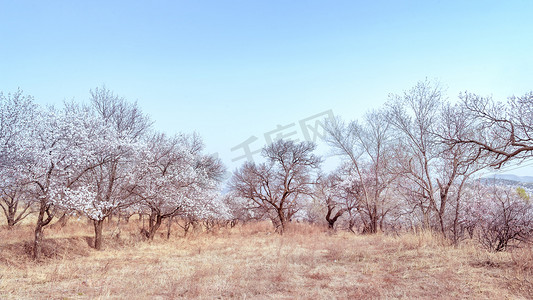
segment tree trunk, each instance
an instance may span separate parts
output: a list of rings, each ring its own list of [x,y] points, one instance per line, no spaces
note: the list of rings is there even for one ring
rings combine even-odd
[[[460,235],[458,227],[459,219],[459,205],[460,203],[458,198],[455,207],[455,213],[453,222],[452,227],[453,239],[453,243],[456,247],[458,243],[460,238]]]
[[[370,211],[369,216],[369,220],[368,229],[367,233],[372,234],[378,233],[377,232],[378,224],[378,220],[377,213],[375,207]]]
[[[171,238],[170,237],[171,231],[171,227],[173,219],[173,216],[172,216],[168,218],[167,229],[167,239]]]
[[[5,205],[0,204],[0,206],[4,212],[7,221],[8,227],[9,230],[13,229],[14,225],[16,224],[15,220],[16,208],[16,204],[12,199],[10,200],[7,198],[0,198],[3,203],[4,201]]]
[[[13,229],[16,224],[28,216],[30,212],[27,212],[31,205],[26,204],[21,211],[18,212],[18,216],[17,214],[19,202],[16,199],[15,201],[14,196],[9,199],[2,199],[3,204],[0,204],[6,218],[8,227],[9,230]]]
[[[43,235],[43,227],[50,223],[53,218],[53,214],[49,212],[50,207],[46,203],[45,201],[41,201],[40,206],[39,212],[34,233],[33,257],[34,261],[40,259],[41,255]],[[45,212],[47,216],[45,220]]]
[[[350,218],[349,222],[348,223],[348,230],[353,233],[355,234],[356,233],[354,229],[355,224],[355,220],[354,222],[353,218]]]
[[[431,223],[429,213],[429,209],[422,206],[421,205],[421,210],[423,217],[423,223],[422,225],[424,230],[430,230],[431,228]]]
[[[156,232],[159,228],[162,222],[162,216],[156,213],[152,213],[150,216],[149,225],[149,229],[147,238],[151,240],[153,240],[154,237]]]
[[[93,220],[94,228],[95,232],[94,247],[96,250],[101,250],[102,244],[102,236],[103,226],[104,220]]]
[[[338,219],[338,218],[342,216],[346,210],[345,209],[341,209],[338,211],[332,219],[331,215],[334,207],[328,206],[328,211],[325,218],[328,223],[328,228],[332,230],[334,229],[334,225]]]
[[[332,218],[331,217],[332,211],[333,209],[331,205],[328,205],[327,208],[327,212],[325,218],[328,223],[328,227],[329,229],[333,229],[334,228],[334,224],[336,220],[335,220]]]
[[[444,222],[444,212],[443,205],[441,205],[442,210],[441,210],[437,212],[439,224],[439,228],[443,237],[446,237],[446,230]],[[444,201],[446,200],[442,200],[440,201]]]
[[[35,260],[39,260],[41,256],[42,244],[42,236],[43,238],[42,228],[43,228],[41,220],[37,220],[37,225],[34,232],[33,256],[34,261]]]
[[[328,229],[329,229],[333,230],[334,228],[335,220],[331,219],[327,220],[328,222]]]
[[[9,230],[13,229],[15,224],[16,224],[15,221],[14,216],[10,215],[8,215],[6,216],[7,220],[8,228]]]
[[[279,209],[278,212],[278,216],[280,224],[278,232],[281,234],[283,234],[284,230],[285,230],[286,224],[287,221],[283,212],[283,210]]]
[[[67,214],[68,213],[64,213],[57,222],[60,226],[61,227],[65,227],[67,224],[69,217]]]

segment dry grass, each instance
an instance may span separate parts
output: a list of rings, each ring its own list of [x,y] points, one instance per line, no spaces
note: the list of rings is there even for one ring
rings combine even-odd
[[[21,226],[11,231],[0,229],[0,299],[176,299],[181,298],[224,299],[228,298],[249,299],[321,299],[330,298],[353,299],[405,298],[442,299],[533,299],[533,255],[530,248],[508,253],[489,253],[479,249],[475,244],[465,243],[456,249],[429,233],[414,234],[361,236],[343,232],[332,234],[319,227],[296,225],[282,236],[272,233],[270,225],[262,223],[180,237],[177,232],[169,241],[158,236],[154,242],[141,241],[138,232],[139,223],[132,222],[121,227],[119,235],[114,226],[107,226],[104,251],[95,251],[88,246],[91,242],[91,227],[84,222],[70,222],[66,228],[53,228],[46,231],[45,260],[33,263],[29,258],[32,227]]]

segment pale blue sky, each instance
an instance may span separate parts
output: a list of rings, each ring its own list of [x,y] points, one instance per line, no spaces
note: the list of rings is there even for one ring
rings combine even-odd
[[[254,135],[259,138],[251,147],[259,149],[265,142],[264,133],[330,109],[346,119],[357,118],[370,108],[378,108],[390,93],[400,93],[426,77],[439,79],[447,88],[451,99],[464,90],[502,98],[532,90],[533,72],[533,1],[141,1],[0,1],[0,90],[7,92],[21,88],[42,103],[59,103],[65,99],[87,100],[90,89],[104,84],[118,94],[135,101],[156,121],[156,127],[170,133],[178,131],[190,132],[195,130],[201,134],[210,152],[218,152],[231,171],[243,161],[230,162],[243,151],[230,152],[231,148]]]

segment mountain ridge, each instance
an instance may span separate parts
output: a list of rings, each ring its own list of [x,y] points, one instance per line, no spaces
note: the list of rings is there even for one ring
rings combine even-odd
[[[490,174],[492,175],[488,175],[481,177],[484,179],[494,179],[514,181],[522,183],[533,183],[533,176],[520,176],[512,174]]]

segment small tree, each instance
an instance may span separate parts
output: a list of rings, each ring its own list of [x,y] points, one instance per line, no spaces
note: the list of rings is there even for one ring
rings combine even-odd
[[[0,206],[6,218],[7,222],[8,228],[11,229],[18,223],[24,219],[34,211],[31,209],[32,203],[26,199],[29,197],[27,190],[28,183],[14,183],[6,184],[5,185],[6,181],[4,181],[4,186],[0,188]]]
[[[502,251],[508,249],[515,242],[529,242],[533,234],[533,208],[530,202],[519,195],[516,190],[506,187],[491,186],[485,189],[485,201],[478,202],[479,206],[477,208],[481,222],[479,222],[479,239],[482,245],[489,249],[496,251]]]
[[[218,159],[211,156],[202,154],[203,144],[197,135],[180,135],[168,138],[163,134],[156,134],[147,141],[146,148],[142,151],[134,169],[134,184],[128,188],[131,193],[140,199],[140,204],[150,210],[149,227],[145,234],[147,238],[152,239],[164,219],[172,218],[176,215],[197,210],[197,202],[201,200],[212,199],[224,172],[224,168]]]
[[[328,229],[334,229],[335,224],[340,217],[347,212],[348,209],[342,205],[343,203],[339,191],[340,178],[337,174],[333,173],[332,174],[325,176],[319,178],[315,187],[315,192],[314,196],[325,206],[326,212],[325,219],[328,224]]]
[[[31,203],[28,199],[28,193],[30,186],[30,180],[27,173],[23,171],[24,163],[31,159],[29,148],[27,146],[30,140],[29,135],[32,131],[35,119],[38,109],[31,96],[24,96],[20,89],[12,94],[5,95],[0,91],[0,205],[7,221],[8,228],[11,228],[31,213]]]
[[[365,115],[362,123],[355,121],[345,124],[339,119],[328,123],[326,127],[328,144],[334,149],[335,153],[344,157],[348,167],[349,176],[352,183],[357,182],[361,189],[361,196],[356,207],[361,217],[365,227],[364,231],[368,233],[375,233],[382,227],[384,219],[394,205],[386,195],[387,190],[395,178],[395,174],[390,171],[390,167],[393,157],[391,138],[391,127],[386,114],[382,111],[373,111]]]
[[[221,199],[228,212],[232,228],[238,223],[244,223],[253,220],[261,219],[261,215],[259,216],[255,215],[254,210],[249,206],[249,202],[247,199],[236,196],[231,193],[227,193]]]
[[[348,229],[353,232],[353,228],[355,224],[355,215],[359,206],[362,204],[363,192],[361,183],[354,176],[350,176],[350,164],[345,164],[327,176],[321,176],[318,180],[315,189],[314,197],[317,198],[325,209],[325,219],[328,224],[328,229],[333,229],[338,220],[346,214],[348,214]]]

